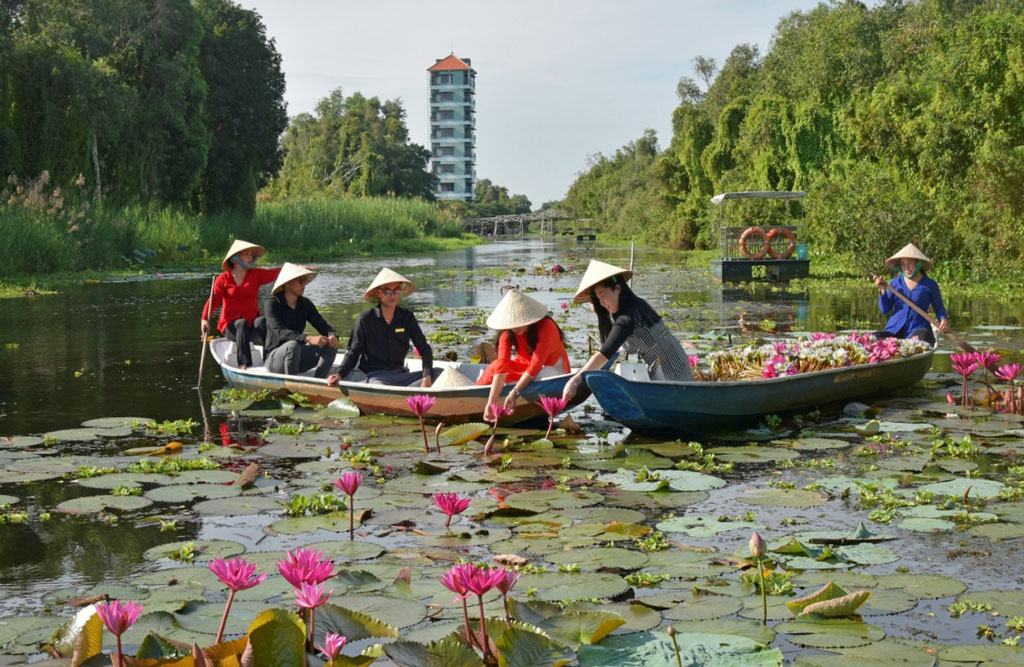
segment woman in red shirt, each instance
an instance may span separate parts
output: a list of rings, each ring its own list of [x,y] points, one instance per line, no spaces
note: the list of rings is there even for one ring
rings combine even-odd
[[[255,262],[266,252],[262,246],[237,239],[232,245],[222,263],[223,272],[215,280],[212,292],[212,304],[208,298],[202,310],[201,331],[204,341],[209,331],[208,315],[222,305],[217,328],[224,336],[235,343],[237,367],[244,370],[253,364],[250,345],[255,332],[262,344],[266,333],[266,325],[263,317],[259,317],[258,294],[261,285],[274,282],[280,273],[280,267],[272,269],[254,268]]]
[[[506,382],[517,382],[504,401],[506,409],[514,409],[516,400],[523,390],[546,368],[553,374],[570,373],[570,364],[564,344],[562,331],[549,315],[547,307],[537,301],[514,290],[510,290],[499,303],[487,320],[487,326],[498,331],[498,358],[487,367],[477,381],[478,385],[490,385],[495,375],[506,374]],[[516,356],[511,356],[514,349]]]

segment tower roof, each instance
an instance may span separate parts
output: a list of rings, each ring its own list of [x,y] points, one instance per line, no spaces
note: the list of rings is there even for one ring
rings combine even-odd
[[[451,54],[445,58],[437,60],[435,64],[426,71],[430,71],[473,70],[468,63],[455,56],[454,54]]]

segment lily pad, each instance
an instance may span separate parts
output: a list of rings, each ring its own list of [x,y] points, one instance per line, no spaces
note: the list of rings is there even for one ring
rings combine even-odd
[[[0,506],[7,505],[13,505],[19,503],[20,499],[14,496],[4,495],[0,495]]]
[[[602,495],[593,492],[577,490],[562,491],[555,489],[551,490],[526,491],[507,496],[501,504],[512,508],[540,512],[546,511],[551,508],[564,509],[590,506],[602,500]]]
[[[94,514],[109,509],[124,511],[135,511],[152,505],[152,501],[146,498],[135,496],[124,496],[99,495],[95,496],[85,496],[65,501],[60,504],[54,509],[59,512],[73,514]]]
[[[440,434],[440,438],[443,445],[448,446],[459,445],[476,439],[489,431],[492,427],[485,423],[474,423],[463,424],[447,429]]]
[[[950,481],[924,485],[918,488],[922,491],[944,496],[961,497],[970,489],[969,495],[978,498],[988,499],[996,497],[1004,487],[1002,483],[992,480],[973,478],[957,478]]]
[[[426,618],[427,608],[421,603],[417,601],[377,595],[370,596],[360,595],[343,595],[332,597],[331,603],[338,607],[363,613],[372,618],[379,619],[396,628],[400,629],[412,626]]]
[[[658,523],[656,527],[659,531],[671,533],[683,533],[692,537],[699,538],[712,537],[720,533],[735,530],[751,530],[764,529],[764,525],[754,522],[721,520],[717,517],[705,516],[678,516]]]
[[[265,532],[272,535],[276,534],[295,535],[303,533],[315,533],[320,530],[338,533],[349,531],[349,512],[332,512],[327,514],[286,518],[275,522],[265,528]],[[357,516],[355,523],[356,527],[361,525]]]
[[[217,539],[209,540],[199,540],[181,541],[169,543],[152,547],[143,552],[143,557],[149,560],[156,560],[162,558],[168,558],[192,544],[194,554],[194,562],[199,563],[210,561],[215,558],[228,558],[239,555],[245,552],[245,546],[237,542]]]
[[[610,598],[618,595],[629,589],[629,584],[620,576],[607,573],[589,572],[579,573],[546,573],[525,575],[519,580],[518,589],[525,590],[532,587],[537,589],[536,597],[541,600],[554,601],[596,598]]]
[[[8,436],[0,437],[0,449],[16,449],[33,447],[37,447],[44,444],[44,439],[36,436]]]
[[[786,449],[761,446],[750,446],[746,447],[717,447],[706,451],[714,454],[717,460],[741,464],[752,464],[786,461],[798,458],[800,453]]]
[[[886,589],[900,589],[909,595],[916,598],[935,599],[958,595],[968,588],[965,584],[957,579],[945,575],[927,574],[888,574],[884,575],[875,575],[878,587]]]
[[[190,503],[201,499],[224,498],[241,495],[242,491],[241,487],[218,484],[177,484],[155,488],[146,492],[144,496],[152,501],[170,503]]]
[[[685,633],[678,633],[675,638],[679,646],[679,655],[678,659],[671,639],[662,632],[652,633],[640,633],[610,637],[596,646],[582,646],[577,655],[580,667],[675,667],[681,659],[684,665],[728,665],[736,667],[762,667],[782,665],[783,655],[779,649],[765,649],[750,639],[738,635]]]
[[[742,599],[726,596],[699,596],[686,601],[673,608],[663,612],[664,616],[669,619],[681,621],[693,621],[708,620],[726,617],[738,613],[744,606]]]
[[[648,556],[642,552],[617,547],[603,548],[591,548],[575,549],[548,555],[544,559],[556,565],[578,564],[581,570],[586,571],[597,570],[601,568],[618,568],[626,570],[637,569],[644,566],[648,561]]]
[[[823,504],[827,500],[821,494],[811,491],[796,489],[763,489],[757,491],[738,495],[737,499],[745,503],[762,506],[773,507],[808,508]]]
[[[254,495],[241,495],[238,496],[205,500],[194,505],[193,510],[202,515],[237,516],[269,513],[281,510],[281,503],[270,497]]]

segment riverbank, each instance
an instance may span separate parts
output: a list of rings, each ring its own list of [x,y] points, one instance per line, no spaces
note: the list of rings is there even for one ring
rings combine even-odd
[[[267,246],[266,263],[297,262],[326,262],[384,253],[432,253],[480,244],[481,238],[461,233],[461,224],[449,213],[429,202],[389,198],[299,200],[259,204],[251,220],[228,214],[208,217],[194,216],[176,209],[156,207],[104,207],[64,201],[55,206],[52,192],[40,197],[27,198],[0,206],[0,227],[6,231],[0,239],[0,298],[52,294],[71,284],[120,278],[187,273],[209,273],[216,271],[232,238],[242,238]]]

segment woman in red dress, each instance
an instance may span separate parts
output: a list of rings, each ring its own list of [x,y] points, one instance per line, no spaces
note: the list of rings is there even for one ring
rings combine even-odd
[[[562,331],[549,315],[547,307],[537,301],[514,290],[510,290],[499,303],[487,320],[487,326],[498,331],[498,357],[486,368],[477,382],[478,385],[490,385],[496,375],[505,374],[505,382],[516,382],[503,403],[506,409],[513,410],[519,394],[540,374],[558,374],[570,372],[570,364],[564,344]],[[490,405],[484,419],[489,418]]]

